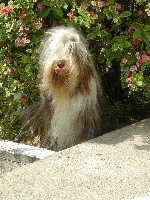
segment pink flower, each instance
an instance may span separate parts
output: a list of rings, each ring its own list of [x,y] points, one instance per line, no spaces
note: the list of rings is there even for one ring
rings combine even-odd
[[[96,6],[96,1],[91,1],[91,4],[94,6]]]
[[[142,40],[143,39],[139,37],[136,39],[131,41],[131,43],[136,45],[139,44]]]
[[[140,54],[141,53],[137,52],[136,52],[135,56],[136,54],[136,59],[139,60],[140,58]]]
[[[26,98],[20,98],[19,100],[21,101],[24,106],[25,104],[26,106],[27,102]]]
[[[143,54],[141,58],[140,55],[137,59],[137,62],[136,64],[139,68],[140,64],[141,64],[148,60],[150,60],[150,56],[144,55]]]
[[[142,55],[142,59],[144,62],[150,59],[150,56],[144,55]]]
[[[69,20],[72,20],[73,18],[73,16],[71,12],[70,11],[67,15],[69,18]]]
[[[27,30],[29,30],[29,28],[24,27],[26,26],[21,25],[19,29],[19,32],[23,32]]]
[[[147,90],[150,94],[150,86],[149,87],[148,85]]]
[[[98,15],[96,14],[92,16],[92,19],[98,19]]]
[[[121,10],[121,5],[117,3],[115,3],[115,7],[119,10]]]
[[[116,10],[116,15],[119,16],[119,12],[117,11]]]
[[[15,19],[13,19],[12,22],[15,23],[18,21]]]
[[[147,15],[150,16],[150,11],[149,12],[148,10]]]
[[[123,64],[125,64],[129,61],[127,59],[123,58],[122,60]]]
[[[136,47],[135,49],[135,46],[132,46],[130,47],[131,51],[135,51]]]
[[[36,27],[37,31],[38,29],[39,31],[42,26],[42,23],[39,23]]]
[[[11,59],[7,58],[5,60],[7,64],[10,64],[10,60]]]
[[[11,5],[8,4],[6,7],[6,10],[9,12],[13,12],[13,7],[12,9]]]
[[[96,14],[93,13],[95,12],[89,12],[90,15],[92,19],[98,19],[98,15]]]
[[[14,141],[18,141],[20,139],[16,137],[15,136]]]
[[[127,84],[130,80],[130,78],[126,78],[126,79]]]
[[[141,52],[142,55],[146,55],[146,53],[144,50],[142,51]]]
[[[104,6],[105,2],[106,1],[101,1],[99,2],[98,3],[98,7],[101,8]]]
[[[128,34],[130,35],[136,30],[134,28],[130,27],[129,26]]]
[[[32,89],[36,86],[32,83],[30,85],[31,90]]]
[[[20,80],[16,80],[16,84],[20,84]]]
[[[139,67],[144,61],[141,59],[139,59],[136,63],[137,66]]]
[[[4,71],[4,75],[8,75],[6,74],[11,73],[12,70],[9,68],[8,69]]]
[[[133,72],[137,70],[137,67],[136,66],[132,66],[130,69],[131,72]]]
[[[39,11],[41,11],[46,7],[44,5],[40,4],[37,6]]]
[[[7,75],[8,73],[6,69],[4,72],[4,75]]]
[[[141,14],[144,12],[141,10],[139,10],[138,13]]]
[[[26,37],[19,38],[19,36],[16,41],[17,41],[17,46],[25,46],[26,41]]]
[[[132,84],[131,80],[129,79],[131,78],[126,78],[126,82],[131,86]]]
[[[3,86],[3,83],[0,82],[0,88],[4,87]]]
[[[8,12],[6,11],[4,10],[6,9],[1,9],[1,16],[3,17],[7,17],[8,16]]]
[[[85,9],[86,11],[87,7],[83,2],[80,6],[80,8]]]
[[[9,67],[7,70],[8,73],[11,73],[11,69]]]
[[[128,77],[130,72],[128,70],[124,75],[125,79],[126,78]]]

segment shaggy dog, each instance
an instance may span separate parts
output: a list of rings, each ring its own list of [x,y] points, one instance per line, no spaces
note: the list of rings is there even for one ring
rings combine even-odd
[[[40,66],[41,82],[40,88],[41,94],[41,102],[35,104],[31,107],[23,112],[21,116],[22,120],[22,129],[35,134],[40,130],[42,144],[46,145],[50,149],[57,151],[59,151],[74,145],[90,139],[102,134],[104,116],[106,109],[106,102],[98,75],[94,66],[91,55],[88,49],[88,45],[85,39],[75,28],[60,26],[51,29],[47,31],[41,45],[41,52],[39,62]]]

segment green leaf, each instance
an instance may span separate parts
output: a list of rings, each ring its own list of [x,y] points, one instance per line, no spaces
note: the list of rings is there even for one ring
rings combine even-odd
[[[128,17],[132,14],[128,11],[123,11],[120,15],[121,18]]]
[[[116,7],[114,6],[109,6],[109,11],[110,9],[111,13],[115,14],[116,12]]]
[[[31,61],[29,56],[23,56],[21,61],[19,62],[24,63],[30,63]]]
[[[106,15],[108,20],[112,18],[112,14],[108,11],[107,13],[106,11]]]
[[[51,1],[44,1],[40,2],[42,5],[49,6],[51,5]]]
[[[141,69],[143,72],[146,68],[146,65],[144,64],[142,66],[141,64]]]
[[[95,38],[95,34],[93,33],[91,33],[87,35],[87,39],[89,40]]]
[[[146,47],[146,51],[150,54],[150,43],[148,43]]]
[[[99,32],[97,35],[101,37],[108,35],[106,34],[108,33],[104,30],[100,31]]]
[[[113,19],[114,23],[120,24],[121,22],[120,17],[116,16],[114,16]]]
[[[131,25],[131,26],[136,29],[142,29],[142,28],[141,24],[140,24],[136,22]]]
[[[78,8],[78,13],[85,18],[86,16],[86,18],[89,17],[88,11],[87,13],[84,9],[80,8]]]
[[[146,33],[147,32],[142,31],[141,34],[140,34],[142,39],[147,43],[149,43],[149,39]]]
[[[40,13],[40,17],[43,17],[41,18],[46,17],[47,17],[50,12],[50,9],[48,8],[44,8]]]
[[[0,35],[0,40],[1,42],[6,40],[8,38],[7,35],[1,34]]]
[[[112,40],[114,42],[119,40],[121,38],[118,36],[114,36]]]
[[[95,28],[95,32],[97,33],[97,36],[100,30],[100,26],[96,26]]]
[[[90,18],[89,20],[88,18],[85,22],[84,20],[84,23],[83,23],[85,27],[90,28],[91,22]]]
[[[150,25],[145,25],[143,29],[145,31],[150,31]]]
[[[138,86],[142,86],[143,84],[143,82],[141,81],[136,81],[136,83]]]
[[[58,7],[54,7],[52,11],[53,16],[58,19],[62,19],[63,17],[63,13],[62,9]]]
[[[67,3],[64,2],[64,3],[63,7],[66,11],[68,7]]]
[[[124,42],[123,43],[123,47],[125,48],[126,47],[130,47],[131,45],[131,43],[127,41],[126,41]]]
[[[112,46],[112,51],[115,51],[119,49],[120,48],[120,44],[116,43]]]
[[[136,30],[133,34],[133,39],[137,39],[140,35],[141,34],[141,30]]]
[[[27,73],[30,72],[32,72],[33,68],[29,63],[27,66],[26,64],[25,70]]]

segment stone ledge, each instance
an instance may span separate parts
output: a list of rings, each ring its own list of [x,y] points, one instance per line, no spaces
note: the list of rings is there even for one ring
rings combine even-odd
[[[16,168],[36,161],[37,160],[47,157],[55,153],[56,152],[45,149],[32,146],[18,143],[9,141],[0,140],[0,174],[2,174],[11,171]]]

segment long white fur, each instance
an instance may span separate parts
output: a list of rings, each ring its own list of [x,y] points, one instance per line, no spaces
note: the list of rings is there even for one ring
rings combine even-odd
[[[91,92],[89,96],[84,96],[80,95],[75,97],[75,98],[70,99],[65,93],[63,97],[55,99],[53,99],[52,104],[54,107],[54,114],[52,118],[52,128],[48,134],[47,136],[52,138],[51,139],[51,144],[54,145],[57,143],[57,150],[64,149],[73,145],[74,145],[75,139],[80,133],[81,135],[81,127],[76,124],[76,119],[81,111],[84,112],[89,108],[89,109],[96,106],[97,102],[96,96],[97,94],[97,87],[95,81],[96,80],[92,80],[90,84],[90,86]],[[91,137],[94,138],[94,135]],[[91,136],[89,136],[90,140]]]

